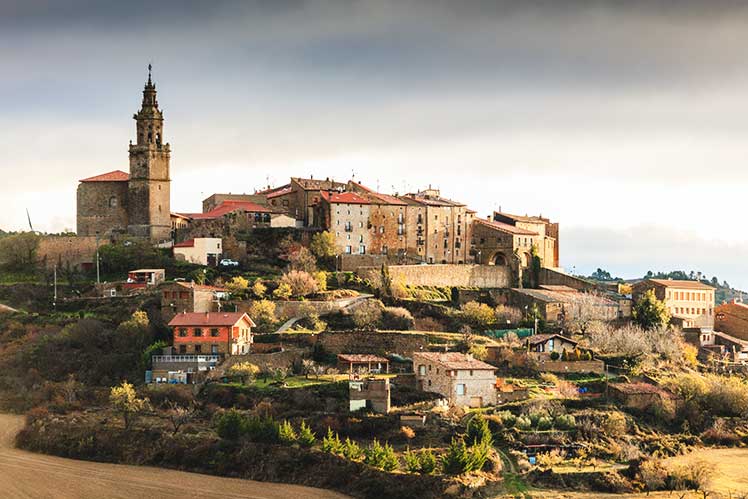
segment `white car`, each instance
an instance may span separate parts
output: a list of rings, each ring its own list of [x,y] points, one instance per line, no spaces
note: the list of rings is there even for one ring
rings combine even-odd
[[[239,266],[239,262],[231,259],[222,259],[219,263],[220,266],[227,267],[237,267]]]

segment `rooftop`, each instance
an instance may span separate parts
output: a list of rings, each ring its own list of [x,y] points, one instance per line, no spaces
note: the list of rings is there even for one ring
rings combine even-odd
[[[124,182],[129,181],[129,174],[123,171],[119,170],[115,170],[110,172],[80,180],[80,182]]]
[[[501,222],[481,219],[482,218],[476,218],[474,221],[480,224],[499,231],[515,235],[537,236],[539,235],[535,232]]]
[[[350,181],[350,185],[351,184],[366,193],[371,200],[375,204],[403,205],[407,205],[407,203],[395,196],[384,194],[377,192],[366,186],[360,183],[354,181]]]
[[[560,334],[537,334],[531,336],[527,338],[527,342],[531,345],[536,345],[547,341],[553,338],[559,338],[565,341],[576,345],[578,342],[564,336]]]
[[[386,363],[390,361],[385,358],[379,356],[367,354],[338,354],[336,358],[340,361],[351,363],[366,363],[370,362],[375,363]]]
[[[685,280],[661,279],[648,279],[641,282],[647,282],[647,281],[655,283],[655,284],[667,287],[674,287],[688,289],[699,289],[710,290],[714,289],[713,287],[705,284],[699,281]]]
[[[345,187],[344,183],[337,182],[328,178],[323,180],[317,179],[307,179],[295,177],[291,178],[292,183],[297,183],[303,190],[324,190],[335,189]]]
[[[488,370],[495,371],[495,367],[482,361],[475,359],[472,355],[456,352],[416,352],[413,357],[418,356],[442,365],[448,369],[461,370]]]
[[[236,211],[242,211],[258,213],[271,213],[270,209],[266,207],[250,201],[242,201],[228,200],[223,202],[215,208],[205,213],[196,213],[192,214],[186,213],[181,215],[188,217],[194,220],[209,220],[219,218],[229,213]]]
[[[255,325],[246,313],[240,312],[225,312],[207,313],[198,312],[194,313],[182,313],[178,314],[169,322],[168,326],[233,326],[245,316],[252,326]]]
[[[513,288],[512,291],[532,298],[536,300],[548,303],[574,303],[583,300],[589,300],[594,304],[601,306],[619,306],[614,302],[607,298],[589,293],[584,293],[577,291],[566,291],[539,289]]]
[[[353,192],[336,192],[322,191],[321,195],[323,199],[330,203],[341,204],[372,204],[369,200],[358,194]]]
[[[521,222],[544,223],[549,223],[550,220],[541,216],[517,215],[507,213],[499,211],[494,211],[494,218],[498,217],[512,220],[516,222]]]

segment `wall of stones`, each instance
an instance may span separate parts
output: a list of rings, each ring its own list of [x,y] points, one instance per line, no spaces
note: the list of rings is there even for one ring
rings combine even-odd
[[[76,267],[80,268],[84,264],[91,264],[95,262],[96,242],[96,238],[91,236],[86,237],[66,236],[42,236],[39,241],[39,245],[37,251],[37,257],[39,261],[44,267],[49,269],[53,268],[55,264],[61,265],[63,268],[69,266],[72,268]]]
[[[579,290],[594,290],[596,287],[594,283],[560,272],[547,268],[541,268],[539,276],[539,284],[544,285],[564,285]]]
[[[597,373],[599,374],[604,372],[604,362],[601,360],[581,361],[560,361],[544,360],[542,359],[538,361],[538,369],[543,372],[560,373],[558,374],[571,373]]]
[[[82,236],[95,236],[97,232],[104,237],[113,231],[118,232],[125,232],[128,225],[128,182],[81,182],[77,190],[77,235]]]
[[[390,332],[336,332],[326,331],[317,335],[317,342],[323,347],[325,351],[333,354],[344,353],[356,353],[382,355],[394,353],[404,356],[411,357],[414,351],[428,351],[428,341],[424,335]]]
[[[499,266],[460,264],[456,265],[446,264],[437,264],[433,265],[409,265],[389,266],[389,272],[392,279],[413,286],[444,286],[490,288],[503,288],[510,287],[511,273],[508,268]],[[381,268],[361,268],[356,272],[363,278],[369,278],[381,272]]]

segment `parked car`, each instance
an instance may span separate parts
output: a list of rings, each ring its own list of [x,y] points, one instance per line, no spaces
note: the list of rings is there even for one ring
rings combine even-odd
[[[237,267],[239,266],[239,262],[231,259],[222,259],[219,263],[220,266],[225,267]]]

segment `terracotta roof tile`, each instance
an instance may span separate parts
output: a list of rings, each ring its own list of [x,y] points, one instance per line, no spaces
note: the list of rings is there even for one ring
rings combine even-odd
[[[649,279],[644,282],[649,281],[662,286],[669,287],[681,288],[690,289],[706,289],[710,290],[715,288],[698,281],[684,280],[656,279]]]
[[[343,204],[372,204],[369,200],[353,192],[335,192],[321,191],[322,198],[330,203]]]
[[[488,370],[495,371],[496,367],[462,353],[456,352],[415,352],[414,357],[419,356],[436,363],[438,363],[449,369],[466,370]]]
[[[493,229],[503,232],[515,235],[521,235],[532,236],[536,237],[540,235],[535,232],[501,222],[482,219],[478,218],[474,221]]]
[[[204,313],[200,312],[198,313],[182,313],[178,314],[169,322],[168,326],[233,326],[241,320],[245,316],[252,326],[256,326],[246,313],[238,312],[218,312]]]
[[[114,170],[114,171],[80,180],[80,182],[124,182],[129,181],[129,174],[123,171],[119,170]]]

